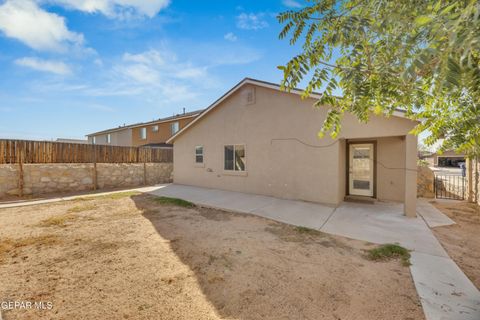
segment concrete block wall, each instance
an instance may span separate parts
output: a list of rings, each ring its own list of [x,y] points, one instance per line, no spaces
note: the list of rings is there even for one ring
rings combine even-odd
[[[93,189],[95,169],[93,163],[87,163],[83,164],[23,164],[23,186],[23,195],[29,195],[68,192],[84,191]],[[96,170],[97,178],[97,189],[128,187],[132,187],[144,185],[144,180],[146,177],[146,184],[152,185],[154,184],[171,182],[172,179],[173,163],[152,163],[142,164],[134,163],[130,164],[124,163],[119,164],[103,163],[99,163]],[[8,164],[6,165],[0,165],[0,197],[19,195],[19,164]]]
[[[4,196],[10,193],[11,192],[15,192],[15,189],[18,194],[18,175],[17,170],[18,166],[14,165],[0,165],[0,197]]]
[[[435,197],[434,190],[434,174],[432,170],[428,167],[426,166],[418,166],[417,177],[417,195],[418,197],[429,198],[433,198]]]

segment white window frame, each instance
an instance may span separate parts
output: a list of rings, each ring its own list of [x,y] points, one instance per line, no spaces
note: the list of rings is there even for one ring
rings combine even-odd
[[[146,127],[142,127],[141,129],[140,127],[140,140],[146,140],[147,138],[147,129]]]
[[[111,144],[111,135],[109,132],[106,136],[106,140],[107,144]]]
[[[170,123],[170,128],[171,134],[172,136],[177,133],[180,129],[179,122],[177,121]],[[176,129],[174,129],[174,126],[176,126]]]
[[[152,125],[152,132],[158,132],[159,130],[159,126],[158,125],[154,125],[153,127]]]
[[[232,173],[236,174],[245,175],[247,171],[247,151],[246,144],[236,143],[238,144],[225,144],[223,147],[223,169],[224,173]],[[239,147],[237,146],[242,146],[244,151],[244,170],[236,170],[235,163],[236,151],[236,147]],[[233,169],[225,169],[225,148],[228,146],[233,146]]]
[[[92,144],[96,144],[96,136],[93,136],[92,140]]]
[[[196,145],[195,148],[195,164],[198,165],[203,165],[204,163],[204,146],[202,145]],[[200,156],[202,157],[202,161],[200,162],[197,161],[197,157]],[[198,148],[201,148],[201,153],[198,153]]]

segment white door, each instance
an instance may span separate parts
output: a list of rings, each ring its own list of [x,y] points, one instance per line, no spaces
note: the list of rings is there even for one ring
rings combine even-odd
[[[374,144],[369,143],[365,144],[350,144],[349,147],[349,191],[350,195],[373,196],[374,172]]]

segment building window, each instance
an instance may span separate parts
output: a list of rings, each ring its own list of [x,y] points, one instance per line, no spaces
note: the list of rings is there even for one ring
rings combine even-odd
[[[141,140],[145,140],[147,137],[147,128],[143,127],[145,128],[141,128],[140,131],[140,138]]]
[[[203,164],[204,160],[204,157],[203,146],[196,146],[195,149],[195,163],[199,164]]]
[[[153,127],[152,125],[152,131],[154,132],[158,132],[159,130],[159,129],[158,125],[154,125]]]
[[[174,122],[172,123],[171,124],[171,135],[172,135],[176,134],[179,130],[179,122]]]
[[[245,145],[226,145],[224,148],[224,170],[231,171],[246,171]]]
[[[97,137],[93,136],[92,141],[93,144],[96,144],[96,138]]]
[[[107,134],[106,139],[106,141],[109,145],[111,142],[111,134]]]

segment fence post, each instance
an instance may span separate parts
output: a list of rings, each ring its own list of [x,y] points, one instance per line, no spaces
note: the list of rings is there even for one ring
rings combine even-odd
[[[147,183],[147,179],[146,164],[146,155],[144,150],[146,149],[142,149],[143,155],[143,159],[144,175],[144,184],[146,187]]]
[[[19,160],[19,179],[18,183],[19,189],[19,197],[23,197],[24,193],[24,179],[23,160],[23,148],[20,149]]]
[[[146,187],[147,183],[147,177],[146,166],[146,162],[143,163],[144,169],[144,184]]]
[[[94,150],[93,155],[93,161],[94,159],[93,168],[93,190],[96,191],[97,189],[97,169],[96,152],[96,146],[94,145],[92,145]]]

